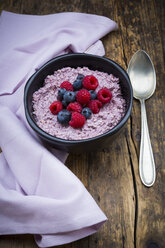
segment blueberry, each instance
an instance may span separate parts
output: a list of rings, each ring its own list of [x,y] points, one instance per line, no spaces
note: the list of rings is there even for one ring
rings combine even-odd
[[[66,108],[68,104],[65,100],[62,100],[62,104],[64,108],[65,107]]]
[[[73,86],[74,90],[78,90],[82,88],[82,80],[81,79],[77,79],[73,82]]]
[[[68,124],[71,119],[71,114],[68,110],[64,109],[62,110],[58,113],[57,118],[58,122],[62,124]]]
[[[61,101],[63,98],[64,94],[66,91],[66,89],[62,88],[61,87],[58,91],[58,94],[57,99]]]
[[[76,96],[78,92],[78,91],[73,92],[75,93],[75,98]]]
[[[83,80],[83,78],[86,77],[82,74],[78,74],[77,79]]]
[[[92,112],[90,108],[86,107],[84,109],[83,107],[81,114],[84,115],[86,119],[89,119],[91,116]]]
[[[72,91],[66,91],[63,97],[64,101],[68,102],[66,103],[74,102],[76,97],[74,92]]]
[[[89,91],[91,95],[91,100],[93,100],[97,98],[97,93],[93,90],[89,90]]]

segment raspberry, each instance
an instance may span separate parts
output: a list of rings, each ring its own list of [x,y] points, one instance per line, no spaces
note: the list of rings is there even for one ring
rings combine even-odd
[[[57,115],[63,108],[63,106],[61,102],[59,101],[54,101],[49,107],[50,110],[52,114]]]
[[[92,100],[88,103],[87,107],[89,107],[92,111],[94,114],[95,114],[99,112],[101,107],[102,107],[102,103],[98,100]]]
[[[83,105],[84,104],[86,104],[90,101],[91,95],[86,89],[81,89],[76,95],[77,102],[78,102]]]
[[[82,109],[81,105],[77,102],[72,102],[74,103],[70,103],[67,108],[68,111],[73,112],[77,112],[81,113]]]
[[[94,90],[98,87],[99,83],[98,85],[98,80],[92,75],[88,75],[84,77],[83,82],[83,87],[89,90]]]
[[[110,102],[111,98],[112,98],[112,94],[110,90],[106,88],[103,88],[99,90],[97,94],[97,95],[98,101],[99,99],[102,103],[106,103]]]
[[[84,125],[86,120],[84,116],[81,114],[77,112],[73,112],[71,118],[70,122],[69,120],[69,125],[74,128],[80,128],[84,126],[82,125]]]
[[[67,90],[68,91],[73,91],[73,85],[68,81],[63,81],[65,82],[61,83],[60,88],[63,88]]]

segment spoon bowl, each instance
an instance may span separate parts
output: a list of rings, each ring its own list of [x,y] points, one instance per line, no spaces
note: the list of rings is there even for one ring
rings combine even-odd
[[[155,71],[154,66],[149,56],[145,51],[141,50],[140,50],[136,52],[130,61],[128,68],[128,70],[127,70],[130,77],[133,88],[133,94],[135,98],[140,100],[143,99],[145,100],[151,97],[153,94],[155,90],[156,86],[156,75]]]
[[[154,66],[148,54],[142,50],[138,50],[133,56],[129,63],[127,71],[129,75],[133,89],[133,93],[134,97],[140,101],[141,105],[141,140],[140,147],[139,168],[140,178],[145,186],[149,187],[153,185],[155,181],[156,175],[154,158],[148,129],[147,119],[145,105],[145,100],[152,96],[156,88],[156,75],[155,71]]]

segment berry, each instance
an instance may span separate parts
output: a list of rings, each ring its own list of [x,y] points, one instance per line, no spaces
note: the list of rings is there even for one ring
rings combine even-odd
[[[111,98],[112,98],[112,94],[110,90],[106,88],[103,88],[99,90],[97,94],[97,95],[98,101],[99,99],[102,103],[106,103],[110,102]]]
[[[78,92],[79,91],[74,91],[75,95],[75,98],[76,96]]]
[[[73,82],[73,86],[74,90],[78,90],[82,88],[82,80],[81,79],[77,79]]]
[[[73,112],[71,118],[70,122],[69,120],[69,125],[73,127],[74,128],[80,128],[84,126],[82,125],[84,125],[86,120],[84,116],[81,114],[77,112]]]
[[[71,118],[71,114],[68,110],[64,109],[62,110],[58,113],[57,118],[58,122],[62,124],[68,124]]]
[[[63,81],[65,82],[61,83],[60,88],[64,88],[68,91],[73,91],[73,87],[71,83],[68,81]]]
[[[66,103],[74,102],[76,97],[75,98],[75,93],[72,91],[66,91],[63,97],[64,101],[68,102]]]
[[[62,100],[62,104],[64,108],[65,106],[65,109],[68,105],[68,103],[64,100]]]
[[[99,83],[98,85],[98,80],[92,75],[88,75],[84,77],[83,82],[83,87],[89,90],[94,90],[98,87]]]
[[[89,119],[91,117],[92,113],[91,109],[87,107],[85,108],[83,108],[81,114],[84,115],[86,119]]]
[[[82,84],[84,76],[83,74],[78,74],[77,78],[76,79],[73,83],[73,86],[74,90],[80,90],[82,88]]]
[[[77,102],[72,102],[74,103],[69,103],[69,104],[67,108],[68,111],[73,112],[77,112],[81,113],[82,108],[80,104]]]
[[[78,102],[83,105],[83,104],[87,104],[90,100],[91,96],[89,92],[90,91],[88,91],[85,89],[81,89],[76,95],[77,102]]]
[[[87,106],[91,109],[91,111],[95,114],[99,112],[101,107],[102,107],[102,103],[98,100],[91,100],[88,104]]]
[[[57,115],[63,108],[62,103],[59,101],[54,101],[49,107],[50,110],[52,114]]]
[[[85,76],[82,74],[78,74],[77,79],[78,79],[82,80]]]
[[[91,95],[91,100],[93,100],[97,98],[97,93],[93,90],[89,90],[89,91]]]
[[[58,90],[58,94],[57,99],[61,101],[62,101],[64,93],[66,92],[66,89],[65,88],[61,88]]]

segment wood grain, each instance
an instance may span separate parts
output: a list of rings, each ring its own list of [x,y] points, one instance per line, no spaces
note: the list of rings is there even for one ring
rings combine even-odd
[[[79,178],[108,217],[108,221],[103,226],[96,234],[78,241],[65,245],[59,247],[64,248],[97,248],[146,248],[165,248],[165,242],[165,154],[164,150],[165,146],[165,88],[164,84],[165,70],[165,0],[146,0],[124,1],[116,0],[72,0],[72,2],[68,0],[47,0],[43,1],[35,0],[0,0],[0,10],[5,10],[17,13],[30,14],[46,14],[70,11],[83,12],[107,16],[117,22],[119,27],[118,31],[112,32],[102,39],[106,52],[106,57],[114,60],[126,69],[129,61],[134,53],[139,49],[145,49],[150,56],[155,66],[157,78],[157,88],[155,93],[151,99],[147,100],[146,105],[151,140],[155,159],[157,175],[156,182],[153,187],[149,188],[144,187],[139,178],[138,167],[138,163],[140,139],[140,105],[138,101],[134,100],[131,116],[122,134],[117,138],[115,142],[105,149],[97,153],[70,155],[67,161],[67,165]],[[35,243],[32,235],[12,235],[10,236],[1,236],[0,241],[0,247],[5,248],[20,248],[24,247],[31,248],[38,247]]]

